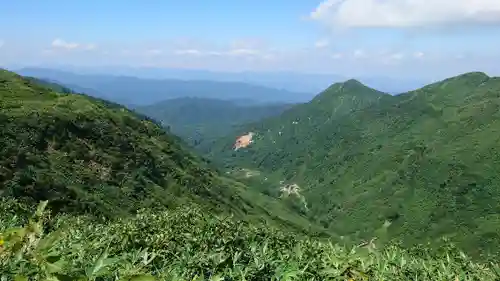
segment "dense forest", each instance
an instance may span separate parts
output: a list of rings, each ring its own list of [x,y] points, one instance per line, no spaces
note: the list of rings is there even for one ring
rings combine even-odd
[[[203,147],[203,144],[224,136],[234,131],[234,127],[240,125],[273,116],[277,116],[285,110],[291,108],[293,104],[276,103],[274,104],[248,104],[244,101],[211,99],[205,98],[188,97],[168,100],[150,105],[133,108],[138,112],[140,112],[162,122],[163,126],[168,127],[171,132],[179,136],[191,145],[195,147]]]
[[[312,198],[313,190],[322,191],[319,184],[304,190],[308,210],[301,213],[293,212],[295,206],[287,203],[287,198],[273,199],[272,192],[262,193],[266,173],[279,179],[298,160],[321,182],[341,175],[334,168],[320,175],[312,166],[302,158],[309,149],[297,150],[298,144],[288,146],[291,156],[283,155],[285,149],[266,152],[270,161],[261,165],[271,165],[278,157],[282,158],[280,166],[271,166],[256,179],[236,180],[235,173],[218,171],[217,165],[223,158],[211,163],[198,155],[178,137],[166,131],[156,121],[116,104],[78,93],[52,82],[20,76],[0,69],[0,275],[3,280],[295,280],[492,280],[499,278],[500,268],[493,263],[471,258],[445,239],[442,248],[424,244],[407,247],[396,242],[385,246],[370,238],[382,238],[378,233],[347,237],[343,232],[320,219],[331,211],[314,216],[329,205],[315,198],[331,201],[330,192]],[[369,89],[354,81],[334,86],[318,97],[342,100],[334,114],[330,112],[330,120],[340,120],[364,112],[368,115],[355,124],[359,130],[348,136],[352,146],[362,143],[369,147],[370,142],[360,140],[361,129],[370,130],[363,121],[390,118],[375,109],[390,97]],[[250,166],[260,152],[264,153],[264,138],[260,134],[255,144],[237,154],[230,150],[235,159],[230,163]],[[353,220],[362,213],[353,214],[352,226],[340,220],[347,229],[365,230],[372,220]],[[376,196],[366,191],[346,203],[354,203],[371,194],[377,200],[362,208],[385,208]],[[293,115],[295,108],[290,108],[277,119],[267,119],[263,124],[271,124],[280,118]],[[298,107],[298,111],[317,102],[327,113],[328,101],[322,100]],[[421,190],[408,174],[404,179],[414,191]],[[358,188],[364,178],[360,173],[351,187]],[[352,159],[361,155],[348,155],[355,150],[346,150],[342,156]],[[425,164],[425,151],[413,156]],[[379,193],[386,194],[384,181],[380,181]],[[360,96],[346,99],[354,89]],[[349,124],[335,121],[339,129]],[[494,90],[483,92],[483,96],[494,95]],[[322,136],[320,130],[315,137],[310,131],[309,139]],[[351,163],[347,168],[361,168]],[[490,204],[494,197],[483,199]],[[432,85],[428,93],[440,86]],[[318,156],[325,151],[317,149]],[[401,97],[402,101],[414,99]]]
[[[279,181],[299,186],[306,205],[297,210],[339,235],[368,239],[376,234],[380,241],[396,240],[408,246],[425,242],[434,242],[444,235],[476,257],[498,257],[500,241],[498,214],[500,210],[499,157],[500,124],[498,120],[500,103],[500,80],[475,71],[447,79],[404,94],[393,96],[371,89],[354,80],[334,84],[308,103],[291,108],[280,115],[239,127],[237,133],[254,131],[254,144],[236,153],[227,149],[233,142],[230,136],[214,142],[206,153],[229,170],[243,168],[258,171],[261,175],[252,179],[263,191],[279,197]]]
[[[251,193],[244,185],[223,177],[204,159],[194,154],[180,138],[166,132],[161,126],[145,116],[128,110],[117,104],[75,93],[50,83],[22,77],[3,70],[0,77],[1,81],[0,120],[2,126],[0,130],[0,181],[3,195],[14,197],[33,205],[42,200],[48,200],[51,211],[81,214],[87,213],[109,217],[131,213],[143,208],[178,206],[192,201],[200,203],[216,211],[229,211],[236,214],[256,214],[260,217],[266,214],[259,209],[267,208],[275,202]],[[300,223],[300,217],[292,220]]]

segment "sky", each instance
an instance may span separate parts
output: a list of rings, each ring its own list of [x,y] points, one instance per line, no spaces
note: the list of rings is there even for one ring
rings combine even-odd
[[[104,1],[88,0],[0,0],[0,52],[0,67],[57,64],[89,66],[103,66],[116,65],[203,69],[219,71],[288,71],[314,73],[332,73],[344,75],[382,75],[394,77],[424,77],[445,76],[471,71],[482,71],[492,75],[500,75],[500,0],[235,0],[193,0],[189,1],[169,0],[108,0]]]

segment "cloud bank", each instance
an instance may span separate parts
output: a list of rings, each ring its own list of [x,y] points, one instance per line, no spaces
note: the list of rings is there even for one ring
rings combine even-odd
[[[68,42],[62,39],[58,38],[57,38],[53,40],[51,44],[52,48],[57,49],[73,50],[75,49],[92,50],[96,49],[97,46],[94,44],[82,44],[74,42]]]
[[[317,6],[315,10],[310,13],[310,18],[323,23],[333,28],[361,28],[374,27],[397,28],[440,26],[447,26],[455,24],[500,24],[500,0],[326,0]]]

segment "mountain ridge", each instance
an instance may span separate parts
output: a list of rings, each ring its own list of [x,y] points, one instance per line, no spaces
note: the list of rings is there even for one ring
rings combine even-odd
[[[238,153],[228,151],[229,138],[216,141],[206,154],[227,167],[237,167],[258,170],[265,178],[299,184],[308,206],[308,217],[342,235],[367,239],[377,231],[388,240],[400,239],[407,245],[424,241],[433,241],[438,237],[447,235],[476,256],[500,253],[494,250],[500,243],[500,237],[489,230],[494,225],[500,227],[493,215],[499,208],[500,195],[497,176],[500,172],[495,164],[500,153],[494,143],[500,140],[500,125],[495,118],[500,112],[500,79],[490,78],[481,73],[469,72],[396,96],[379,94],[358,104],[347,98],[341,105],[334,94],[331,104],[317,98],[309,103],[298,105],[278,116],[243,126],[240,131],[255,131],[254,143]],[[337,94],[341,84],[335,84],[328,92]],[[480,217],[488,217],[492,220],[489,227]],[[478,237],[466,234],[477,227]],[[354,92],[346,93],[356,96]]]
[[[105,75],[91,74],[83,75],[59,70],[39,68],[25,68],[17,71],[22,75],[36,77],[42,79],[55,81],[68,87],[76,86],[87,89],[87,93],[96,96],[124,104],[128,106],[140,105],[141,106],[163,101],[167,99],[191,96],[224,99],[228,100],[245,98],[255,100],[263,103],[274,102],[299,102],[307,100],[312,96],[308,93],[295,92],[252,84],[241,82],[230,81],[224,82],[205,80],[154,79],[139,78],[131,76]]]
[[[167,132],[151,120],[120,105],[82,94],[57,92],[53,90],[66,89],[53,83],[25,77],[0,69],[0,191],[3,197],[13,197],[29,205],[48,199],[51,210],[57,213],[88,214],[107,217],[124,216],[143,208],[154,209],[174,208],[185,205],[194,204],[216,213],[229,213],[246,220],[258,220],[302,232],[326,233],[322,228],[310,224],[305,218],[289,213],[286,207],[273,199],[255,192],[241,183],[223,176],[206,159],[194,154],[180,138]]]
[[[374,183],[365,187],[366,175],[357,173],[355,178],[342,180],[350,187],[338,193],[330,189],[323,190],[296,176],[284,179],[279,175],[247,169],[227,171],[224,178],[202,158],[191,154],[179,139],[148,119],[115,103],[81,94],[54,83],[20,76],[0,70],[0,193],[0,258],[0,275],[17,280],[39,279],[66,280],[122,279],[127,280],[178,280],[211,279],[279,280],[295,277],[301,280],[355,279],[402,280],[411,276],[422,279],[459,279],[492,280],[498,275],[497,264],[475,261],[451,244],[435,248],[430,244],[404,249],[398,243],[385,245],[384,234],[393,233],[408,215],[424,219],[428,208],[418,206],[406,212],[390,208],[402,203],[414,205],[412,200],[394,203],[379,200],[391,196],[391,185],[384,185],[374,173],[368,180]],[[322,137],[321,132],[302,131],[314,141],[305,141],[301,147],[311,159],[297,157],[296,146],[283,142],[281,156],[275,164],[284,172],[303,169],[290,170],[290,159],[311,163],[323,172],[317,174],[311,169],[297,173],[332,185],[351,168],[370,169],[365,165],[359,167],[353,159],[364,156],[360,151],[331,151],[327,159],[319,147],[306,147]],[[355,147],[360,140],[356,136],[372,126],[359,121],[353,135],[347,135],[341,126],[352,125],[352,118],[376,119],[377,115],[357,116],[362,112],[378,112],[367,97],[366,103],[351,103],[358,111],[344,109],[341,114],[328,114],[336,119],[320,129],[333,133],[337,141],[348,136],[352,139],[339,145]],[[393,155],[403,160],[394,164],[415,169],[415,160],[424,165],[432,146],[416,141],[402,145],[406,155]],[[498,216],[494,213],[474,221],[480,233],[474,244],[480,241],[483,246],[495,246]],[[495,203],[496,197],[490,198],[479,176],[468,171],[471,180],[452,192],[473,197],[480,195],[484,205]],[[319,216],[319,222],[345,233],[355,229],[359,235],[339,236],[316,225],[297,213],[322,215],[326,212],[331,217]],[[457,217],[467,224],[465,211],[479,214],[478,210],[469,210],[471,198],[461,197]],[[238,152],[251,159],[259,158],[253,146],[274,150],[261,145],[267,140],[262,139]],[[102,217],[99,208],[136,212],[118,218]],[[54,215],[54,200],[65,207],[80,207],[78,212],[59,212]],[[52,199],[36,205],[20,200],[28,194],[34,199]],[[436,224],[444,222],[439,217],[446,216],[446,212],[430,213]],[[449,162],[458,176],[465,163]],[[418,238],[422,231],[435,233],[435,229],[408,229]],[[388,148],[365,140],[363,145],[381,150]],[[500,98],[500,93],[487,91],[477,93]],[[343,167],[325,166],[324,160],[334,161]],[[450,178],[441,184],[453,187],[454,179]],[[435,198],[426,196],[420,200],[431,204]],[[392,172],[408,177],[408,169]],[[109,159],[113,162],[112,169],[103,169]],[[369,151],[377,159],[385,159],[376,151]],[[373,197],[373,190],[383,194],[382,198]],[[409,190],[423,196],[422,189]],[[272,199],[255,191],[261,191],[276,198]],[[478,110],[498,109],[500,103],[495,106]],[[392,181],[391,172],[382,175]],[[369,234],[371,240],[358,241]],[[301,127],[301,123],[293,121],[292,126]],[[233,179],[240,177],[247,185]],[[491,82],[485,85],[486,91],[492,86]],[[351,219],[347,224],[343,215]],[[110,182],[117,179],[123,184]]]

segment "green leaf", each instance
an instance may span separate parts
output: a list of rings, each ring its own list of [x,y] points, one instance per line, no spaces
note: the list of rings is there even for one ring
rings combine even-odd
[[[37,247],[38,251],[46,252],[47,251],[54,246],[55,243],[61,238],[62,234],[62,230],[58,230],[49,234],[44,238],[40,241]]]
[[[46,263],[46,266],[49,273],[57,273],[61,272],[65,265],[66,265],[66,261],[62,259],[59,259],[59,260],[53,263]]]
[[[28,278],[25,276],[20,275],[16,275],[14,279],[14,281],[28,281]]]
[[[51,276],[46,278],[45,277],[44,281],[59,281],[59,279],[58,278],[54,276]]]
[[[102,275],[106,273],[107,272],[107,268],[108,266],[114,264],[117,260],[118,262],[119,258],[107,258],[108,255],[107,248],[96,261],[93,266],[87,269],[86,272],[87,277],[94,277]]]
[[[35,215],[37,217],[41,217],[48,203],[48,202],[46,199],[45,201],[41,201],[37,207],[37,209]]]
[[[156,281],[156,278],[150,275],[142,274],[144,275],[137,275],[130,277],[129,281]]]

